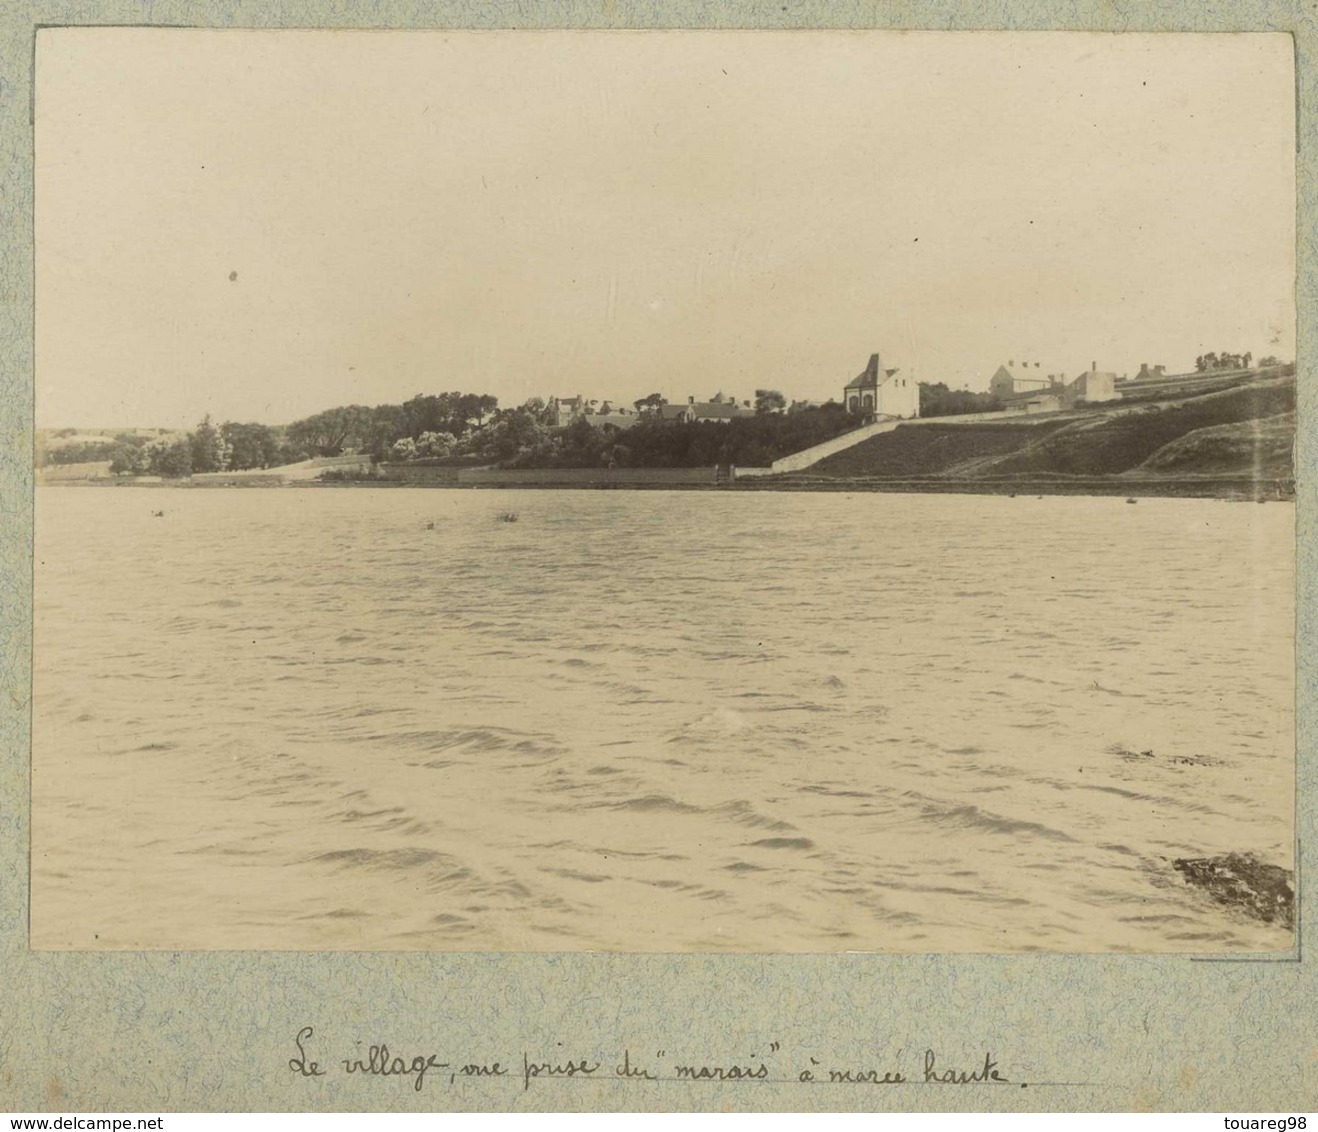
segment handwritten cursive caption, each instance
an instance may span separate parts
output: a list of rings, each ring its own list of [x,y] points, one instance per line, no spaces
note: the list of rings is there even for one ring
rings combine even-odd
[[[744,1061],[721,1064],[685,1063],[661,1050],[643,1058],[625,1048],[617,1060],[594,1057],[544,1057],[521,1051],[519,1060],[476,1061],[434,1052],[398,1053],[382,1042],[363,1047],[359,1041],[353,1055],[323,1062],[313,1057],[314,1028],[304,1025],[293,1038],[297,1054],[287,1060],[288,1071],[305,1078],[321,1078],[333,1073],[355,1076],[398,1079],[419,1092],[432,1080],[449,1086],[474,1079],[506,1078],[528,1091],[534,1081],[580,1080],[778,1083],[852,1085],[939,1085],[962,1086],[1011,1084],[989,1051],[971,1066],[946,1064],[932,1048],[907,1061],[905,1051],[898,1050],[892,1066],[834,1066],[810,1056],[803,1065],[784,1065],[780,1042],[769,1043],[767,1057],[753,1052]]]

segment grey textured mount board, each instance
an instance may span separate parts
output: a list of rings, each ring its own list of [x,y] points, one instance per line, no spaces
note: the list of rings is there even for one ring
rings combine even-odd
[[[1313,9],[1289,4],[1233,5],[1229,11],[1186,2],[1119,12],[1110,5],[722,5],[386,5],[345,1],[332,4],[101,3],[43,4],[6,12],[0,35],[0,121],[5,145],[1,397],[0,639],[5,747],[0,769],[0,963],[0,1105],[11,1110],[624,1109],[1304,1110],[1313,1107],[1318,1070],[1312,962],[1304,953],[1239,961],[1137,956],[425,954],[173,953],[33,953],[27,939],[33,281],[30,99],[34,32],[39,25],[102,24],[246,27],[919,28],[1126,31],[1283,31],[1295,36],[1299,107],[1299,348],[1302,421],[1312,414],[1313,272]],[[1312,453],[1302,427],[1298,459],[1300,545],[1298,811],[1301,877],[1314,836],[1308,674],[1312,667]],[[886,1085],[860,1079],[897,1072],[920,1083],[928,1066],[989,1082]],[[768,1079],[729,1071],[764,1064]],[[828,1082],[828,1070],[850,1071],[853,1080]],[[1301,886],[1300,941],[1309,917]]]

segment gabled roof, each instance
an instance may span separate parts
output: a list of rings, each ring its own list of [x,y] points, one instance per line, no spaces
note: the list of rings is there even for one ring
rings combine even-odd
[[[722,402],[695,402],[661,405],[661,420],[675,420],[689,416],[697,420],[723,420],[755,415],[755,410],[741,406],[730,400]]]
[[[897,368],[886,369],[882,367],[880,355],[876,353],[870,356],[869,362],[865,370],[846,385],[844,390],[875,388],[898,372]]]
[[[727,419],[734,418],[744,415],[752,415],[751,411],[740,407],[732,401],[697,403],[688,406],[694,413],[698,419]]]

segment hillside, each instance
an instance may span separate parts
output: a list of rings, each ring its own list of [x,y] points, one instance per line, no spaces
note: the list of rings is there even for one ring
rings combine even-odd
[[[1111,403],[1068,412],[990,421],[931,421],[902,426],[821,461],[809,469],[809,475],[839,479],[932,479],[957,481],[1116,477],[1154,478],[1225,477],[1287,482],[1293,476],[1291,451],[1295,432],[1295,378],[1251,375],[1209,392],[1178,391],[1174,398]]]

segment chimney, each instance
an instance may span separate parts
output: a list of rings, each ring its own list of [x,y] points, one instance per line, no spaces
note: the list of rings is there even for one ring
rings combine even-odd
[[[1091,361],[1090,372],[1097,372],[1097,365],[1096,361]]]
[[[689,394],[688,400],[688,404],[693,405],[694,403],[694,396]]]

